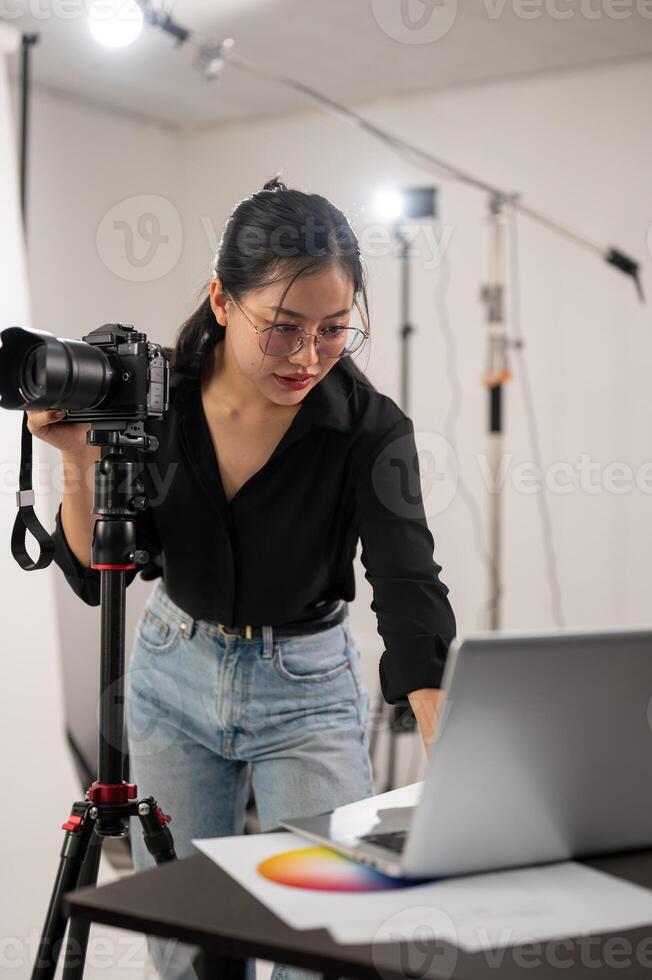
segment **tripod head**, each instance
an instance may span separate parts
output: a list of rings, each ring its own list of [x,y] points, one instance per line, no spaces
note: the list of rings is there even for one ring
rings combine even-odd
[[[158,440],[145,432],[143,420],[122,426],[113,421],[93,421],[87,435],[87,444],[101,447],[101,459],[95,463],[93,513],[99,517],[95,524],[92,548],[92,568],[103,570],[130,570],[149,561],[149,552],[137,548],[134,515],[148,506],[142,475],[143,463],[127,458],[124,448],[135,449],[140,453],[153,452],[158,448]]]
[[[142,464],[126,458],[122,449],[118,446],[103,444],[101,459],[95,463],[93,513],[99,516],[94,528],[91,567],[100,570],[130,570],[149,561],[149,552],[137,548],[134,512],[143,511],[148,505],[144,485],[141,478]]]

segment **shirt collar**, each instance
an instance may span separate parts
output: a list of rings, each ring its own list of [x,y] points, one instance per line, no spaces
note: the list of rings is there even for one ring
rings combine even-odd
[[[329,428],[343,432],[351,432],[352,424],[352,415],[351,400],[353,396],[353,379],[346,372],[342,365],[336,364],[322,380],[316,384],[306,396],[304,401],[310,409],[311,421],[313,425]]]

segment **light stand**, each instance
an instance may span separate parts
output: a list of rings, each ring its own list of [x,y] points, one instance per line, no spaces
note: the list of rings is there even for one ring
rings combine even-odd
[[[503,451],[503,386],[511,377],[508,364],[508,340],[506,330],[505,300],[506,264],[506,243],[504,206],[506,201],[503,195],[495,194],[490,197],[489,215],[491,240],[489,269],[490,282],[481,289],[481,297],[486,307],[487,331],[487,368],[484,381],[488,391],[488,456],[493,483],[489,499],[489,553],[492,558],[490,573],[490,592],[488,629],[500,629],[501,619],[500,598],[502,590],[500,575],[502,556],[502,496],[498,479]]]
[[[391,230],[399,245],[399,254],[401,273],[401,325],[399,330],[400,344],[400,404],[405,414],[410,415],[410,336],[415,331],[410,319],[411,301],[411,260],[409,239],[400,229],[401,220],[424,218],[436,217],[435,187],[407,188],[400,192],[401,214],[392,222]],[[389,709],[388,750],[387,767],[385,783],[380,792],[386,792],[396,787],[397,736],[401,734],[412,734],[416,728],[416,719],[408,700],[405,704],[387,705],[381,697],[380,723],[384,723]],[[370,754],[373,762],[377,747],[377,729],[375,728],[370,739]]]

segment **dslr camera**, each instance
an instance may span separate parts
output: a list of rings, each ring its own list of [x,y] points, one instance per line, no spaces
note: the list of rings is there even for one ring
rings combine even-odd
[[[163,416],[169,405],[169,364],[161,346],[148,341],[146,335],[127,324],[104,324],[78,340],[58,338],[45,331],[11,327],[0,332],[0,406],[7,409],[64,410],[66,414],[63,421],[92,423],[88,441],[93,443],[112,442],[148,450],[156,449],[154,437],[145,435],[142,423],[147,418]],[[115,433],[111,440],[100,437],[102,431]]]

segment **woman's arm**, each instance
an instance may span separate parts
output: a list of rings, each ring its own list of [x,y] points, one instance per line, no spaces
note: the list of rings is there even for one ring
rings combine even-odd
[[[420,703],[422,733],[427,739],[433,734],[440,694],[431,693],[440,691],[449,645],[456,633],[456,620],[448,595],[448,588],[439,577],[441,566],[434,560],[434,541],[426,519],[421,492],[417,450],[412,420],[404,416],[389,428],[376,444],[360,453],[356,478],[356,527],[362,543],[361,560],[374,597],[370,608],[376,613],[379,633],[386,646],[379,663],[380,688],[387,703],[407,705],[410,694]]]
[[[443,689],[437,688],[423,688],[408,693],[408,698],[418,724],[427,754],[429,755],[432,745],[437,737],[437,729],[441,710],[445,695]]]
[[[77,561],[85,568],[91,568],[91,548],[95,523],[99,516],[92,513],[94,493],[94,473],[95,463],[101,459],[101,447],[89,446],[85,450],[75,453],[62,453],[61,458],[64,476],[64,491],[61,509],[61,525],[70,549]]]

